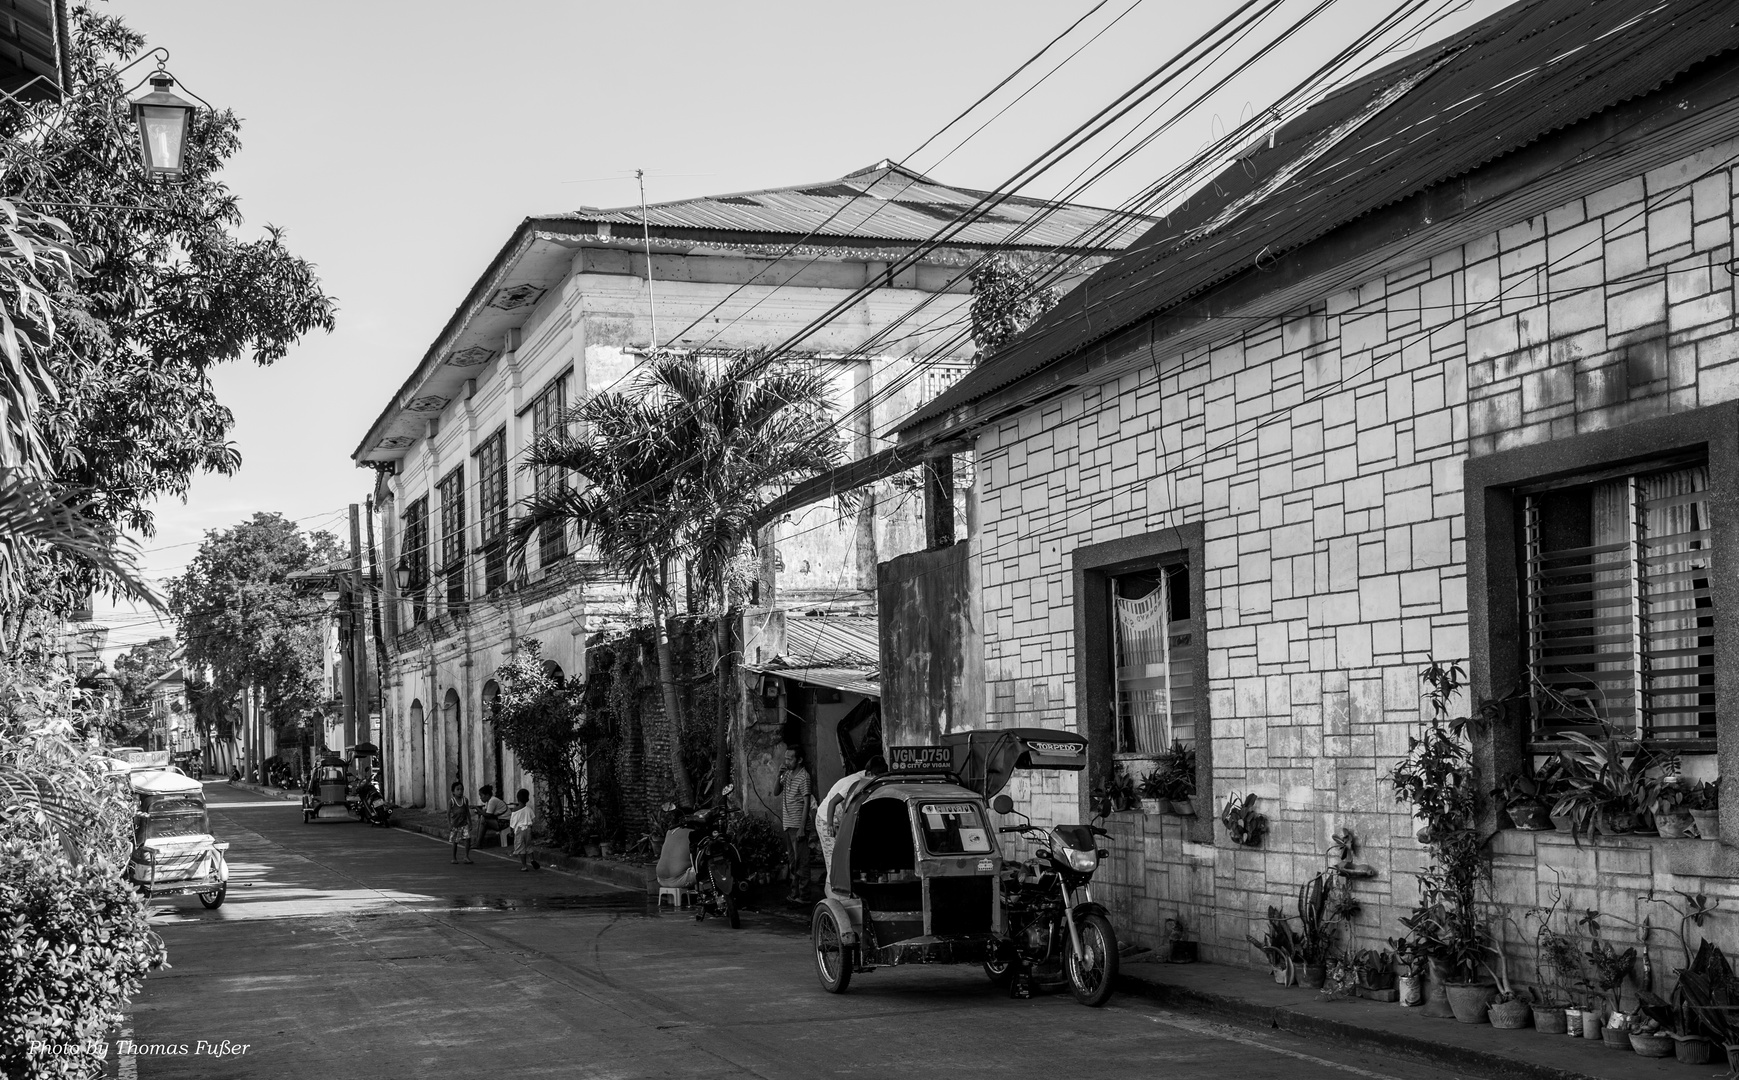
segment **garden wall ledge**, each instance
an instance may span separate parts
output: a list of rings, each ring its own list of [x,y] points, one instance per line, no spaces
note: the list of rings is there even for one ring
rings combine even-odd
[[[1593,860],[1604,873],[1663,873],[1694,877],[1719,878],[1739,878],[1739,850],[1724,840],[1676,839],[1630,835],[1583,837],[1579,843],[1569,832],[1504,829],[1494,835],[1490,848],[1495,855],[1543,858],[1553,865]]]
[[[1118,989],[1180,1007],[1202,1010],[1206,1020],[1229,1022],[1259,1030],[1274,1030],[1409,1059],[1440,1069],[1461,1069],[1484,1076],[1534,1080],[1686,1080],[1717,1072],[1719,1066],[1687,1068],[1672,1058],[1655,1060],[1609,1050],[1600,1042],[1540,1033],[1532,1029],[1506,1030],[1423,1017],[1419,1009],[1357,999],[1325,1000],[1320,991],[1275,985],[1267,973],[1223,965],[1124,961]]]

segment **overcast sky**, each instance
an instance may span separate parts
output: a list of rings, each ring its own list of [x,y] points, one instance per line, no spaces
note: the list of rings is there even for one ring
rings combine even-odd
[[[454,0],[115,0],[105,6],[172,53],[170,67],[186,88],[242,117],[242,148],[225,173],[254,235],[268,223],[287,228],[290,247],[314,262],[340,306],[336,332],[311,336],[270,369],[232,363],[215,374],[220,397],[234,412],[243,466],[238,476],[196,478],[189,500],[159,505],[157,535],[144,541],[149,574],[172,577],[192,555],[202,534],[266,509],[338,530],[345,504],[365,498],[372,475],[347,457],[519,221],[528,215],[637,201],[632,169],[646,169],[650,201],[830,179],[887,157],[900,160],[1098,2],[1094,0],[881,0],[874,4],[803,2],[458,2]],[[943,182],[990,189],[1236,7],[1234,0],[1107,0],[1069,37],[989,103],[909,162]],[[1112,205],[1279,95],[1395,5],[1367,0],[1343,0],[1098,186],[1082,201]],[[1451,15],[1411,43],[1414,48],[1503,7],[1495,0],[1437,0]],[[102,610],[115,649],[170,630],[129,611]],[[1288,0],[1233,59],[1305,13],[1318,0]],[[1052,76],[1039,78],[1099,30],[1102,34]],[[971,132],[1034,83],[1038,86],[977,134]],[[1023,193],[1055,194],[1050,179]]]

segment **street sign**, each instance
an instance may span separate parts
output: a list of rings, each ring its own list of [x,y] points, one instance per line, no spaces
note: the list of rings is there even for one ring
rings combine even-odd
[[[945,746],[894,746],[887,749],[886,759],[891,772],[948,771],[952,769],[952,750]]]

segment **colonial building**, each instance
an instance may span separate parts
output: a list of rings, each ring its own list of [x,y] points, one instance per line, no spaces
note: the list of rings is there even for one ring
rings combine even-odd
[[[1739,605],[1739,584],[1710,568],[1739,564],[1739,326],[1735,322],[1735,171],[1739,166],[1739,34],[1730,5],[1529,0],[1340,90],[1274,130],[1252,130],[1251,150],[1010,345],[917,412],[899,431],[908,453],[967,439],[976,457],[978,529],[968,545],[895,559],[884,572],[883,638],[930,643],[904,670],[983,671],[975,687],[991,725],[1060,725],[1092,739],[1089,775],[1041,775],[1014,792],[1042,820],[1079,819],[1088,789],[1120,764],[1137,776],[1173,740],[1197,750],[1197,816],[1115,815],[1107,894],[1125,931],[1154,946],[1168,917],[1180,919],[1215,962],[1260,963],[1245,937],[1270,904],[1289,910],[1296,887],[1327,866],[1333,836],[1350,829],[1376,877],[1355,883],[1354,945],[1379,946],[1415,900],[1423,851],[1387,780],[1424,718],[1420,672],[1432,659],[1465,665],[1472,683],[1457,712],[1500,701],[1496,718],[1471,728],[1481,794],[1518,769],[1579,702],[1704,778],[1739,775],[1739,728],[1723,718],[1739,697],[1739,636],[1722,627]],[[1569,906],[1631,918],[1639,892],[1739,898],[1732,843],[1618,836],[1578,845],[1567,832],[1522,832],[1488,806],[1495,898],[1514,919],[1561,883]],[[1236,845],[1213,814],[1230,796],[1253,793],[1272,826],[1259,847]],[[932,593],[970,598],[978,619],[948,619],[907,586],[925,573]],[[921,742],[935,724],[884,694],[885,722]],[[1739,800],[1723,797],[1721,835],[1739,838]],[[1730,925],[1703,929],[1732,948]]]
[[[492,675],[518,643],[535,638],[546,663],[567,676],[584,674],[585,635],[636,617],[631,604],[562,529],[547,530],[530,545],[523,574],[509,563],[505,541],[512,508],[539,486],[568,481],[518,467],[535,436],[563,422],[564,409],[587,395],[630,384],[639,361],[654,345],[710,353],[777,345],[820,320],[795,355],[833,377],[850,455],[872,456],[888,426],[958,378],[971,364],[966,273],[990,252],[1021,252],[1073,262],[1116,250],[1140,221],[1098,210],[1019,199],[1001,200],[905,265],[883,289],[857,293],[985,197],[884,163],[827,182],[638,207],[529,218],[518,227],[356,448],[353,460],[380,471],[375,498],[387,592],[385,746],[396,801],[441,807],[451,780],[516,788],[525,777],[481,721],[498,690]],[[878,561],[923,546],[919,503],[885,485],[855,521],[844,521],[831,501],[810,506],[775,527],[780,602],[806,605],[854,597],[865,607]],[[841,300],[854,300],[849,309],[823,320]]]

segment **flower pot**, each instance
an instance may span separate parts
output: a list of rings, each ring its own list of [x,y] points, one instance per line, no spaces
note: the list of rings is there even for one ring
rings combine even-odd
[[[1597,1040],[1601,1039],[1602,1017],[1598,1008],[1587,1008],[1582,1010],[1582,1037],[1588,1040]]]
[[[1578,1038],[1582,1037],[1582,1010],[1576,1006],[1565,1007],[1565,1033],[1572,1037]]]
[[[1479,1024],[1488,1022],[1487,1008],[1497,992],[1493,985],[1481,983],[1448,983],[1446,987],[1447,999],[1454,1018],[1463,1024]]]
[[[1531,803],[1509,807],[1508,812],[1513,823],[1519,829],[1530,831],[1551,831],[1555,829],[1548,807],[1541,804]]]
[[[1628,1034],[1631,1047],[1639,1056],[1649,1058],[1666,1058],[1674,1055],[1673,1040],[1667,1034],[1640,1034],[1632,1032]]]
[[[1673,1035],[1674,1055],[1679,1062],[1689,1064],[1705,1064],[1710,1061],[1712,1054],[1712,1046],[1706,1037],[1695,1035]]]
[[[597,858],[601,856],[601,846],[597,843],[586,843],[584,846],[584,853],[586,857]]]
[[[1295,970],[1290,966],[1272,966],[1271,971],[1275,984],[1287,986],[1294,984]]]
[[[1527,1001],[1520,999],[1513,999],[1509,1001],[1493,1002],[1487,1008],[1488,1020],[1494,1028],[1512,1030],[1527,1027],[1530,1019],[1531,1009]]]
[[[1536,1030],[1543,1034],[1562,1035],[1566,1033],[1568,1025],[1565,1007],[1557,1006],[1532,1006],[1533,1024]]]
[[[1656,814],[1656,823],[1659,834],[1662,838],[1681,838],[1687,835],[1693,827],[1693,818],[1688,810]]]
[[[1705,840],[1715,840],[1720,838],[1719,815],[1718,811],[1712,810],[1691,810],[1691,814],[1696,832],[1698,837]]]
[[[1634,810],[1622,809],[1609,809],[1601,812],[1599,820],[1601,831],[1617,835],[1629,834],[1637,830],[1640,816]]]
[[[1399,1004],[1406,1007],[1412,1007],[1421,1004],[1423,1000],[1422,980],[1418,977],[1409,975],[1402,975],[1397,978],[1397,986],[1399,997]]]
[[[1139,803],[1144,814],[1155,815],[1170,813],[1172,805],[1169,800],[1161,799],[1152,799],[1142,798]]]
[[[1394,988],[1397,980],[1395,972],[1391,971],[1383,972],[1369,972],[1358,975],[1358,985],[1364,988],[1374,990],[1388,990]]]
[[[1422,1015],[1434,1018],[1454,1018],[1454,1013],[1446,993],[1445,971],[1436,961],[1432,961],[1429,968],[1429,978],[1425,986],[1425,998],[1422,1008]]]
[[[601,857],[611,857],[614,853],[614,845],[610,843],[601,843],[599,846]]]
[[[1628,1029],[1628,1017],[1621,1013],[1613,1013],[1601,1029],[1601,1037],[1608,1049],[1624,1051],[1632,1051]]]
[[[1187,798],[1185,799],[1175,799],[1171,800],[1172,812],[1182,816],[1195,816],[1196,812],[1193,803],[1193,798]]]
[[[1301,969],[1299,975],[1299,985],[1306,988],[1319,989],[1323,987],[1326,981],[1327,973],[1326,965],[1318,964],[1306,964]]]

